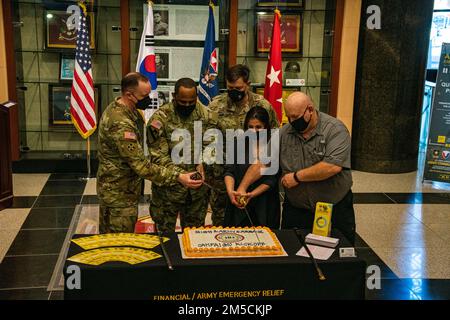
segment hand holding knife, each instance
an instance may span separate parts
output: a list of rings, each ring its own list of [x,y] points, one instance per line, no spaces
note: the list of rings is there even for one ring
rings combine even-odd
[[[193,180],[200,180],[204,179],[201,173],[197,171],[189,177]],[[211,189],[214,189],[214,187],[213,187],[209,184],[203,181],[203,185],[204,185]]]
[[[238,202],[243,206],[241,209],[242,211],[243,209],[247,216],[253,228],[255,234],[257,238],[258,242],[261,242],[259,238],[258,234],[252,220],[250,215],[246,207],[247,203],[247,199],[245,197],[241,196],[240,198],[239,196]]]
[[[238,202],[241,206],[240,209],[244,211],[250,223],[257,238],[258,242],[261,242],[259,238],[258,234],[248,211],[246,208],[247,202],[247,200],[245,196],[241,196],[238,198]],[[203,179],[203,175],[199,172],[198,171],[191,175],[191,179],[194,180],[199,180]],[[203,182],[203,184],[213,190],[216,188],[212,187],[209,183]]]

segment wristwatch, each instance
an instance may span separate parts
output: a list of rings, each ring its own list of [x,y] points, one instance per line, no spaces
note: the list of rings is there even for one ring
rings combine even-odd
[[[302,182],[300,180],[297,176],[297,174],[299,171],[295,172],[294,171],[293,177],[294,175],[294,180],[299,184]]]

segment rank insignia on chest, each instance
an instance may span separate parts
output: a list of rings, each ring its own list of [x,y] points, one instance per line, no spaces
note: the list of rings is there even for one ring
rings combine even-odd
[[[131,152],[133,152],[135,149],[135,145],[130,143],[129,145],[128,143],[127,149]]]
[[[131,132],[125,132],[124,135],[124,139],[129,140],[131,140],[136,141],[137,139],[137,137],[135,133]]]

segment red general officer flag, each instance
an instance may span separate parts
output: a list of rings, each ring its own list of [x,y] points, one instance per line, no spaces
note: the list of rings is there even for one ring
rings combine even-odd
[[[281,43],[280,21],[281,15],[279,10],[275,10],[270,53],[267,67],[264,97],[270,102],[277,114],[280,124],[282,120],[282,66]]]

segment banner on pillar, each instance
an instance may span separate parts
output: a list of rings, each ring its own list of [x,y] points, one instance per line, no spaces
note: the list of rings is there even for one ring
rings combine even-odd
[[[431,112],[431,118],[429,127],[429,131],[423,180],[427,180],[450,183],[450,43],[443,43],[436,84],[436,89]]]

